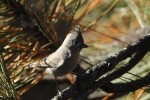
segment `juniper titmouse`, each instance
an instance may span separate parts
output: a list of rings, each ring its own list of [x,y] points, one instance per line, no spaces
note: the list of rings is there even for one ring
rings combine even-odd
[[[38,66],[39,70],[41,68],[46,68],[46,72],[49,73],[49,72],[53,74],[54,76],[55,77],[62,76],[67,74],[73,71],[77,65],[79,57],[80,52],[82,48],[84,48],[88,47],[88,46],[84,44],[84,42],[83,38],[81,34],[80,27],[78,26],[76,26],[66,37],[61,46],[53,53],[44,58],[40,61],[38,62]],[[37,67],[37,64],[34,65]],[[31,67],[33,66],[32,64]]]

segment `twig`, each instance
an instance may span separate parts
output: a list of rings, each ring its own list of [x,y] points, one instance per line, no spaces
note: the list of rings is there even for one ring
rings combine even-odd
[[[139,88],[146,86],[150,84],[150,79],[149,81],[150,77],[150,73],[149,72],[146,76],[140,79],[137,79],[137,80],[126,83],[118,83],[114,84],[110,82],[101,87],[103,90],[109,93],[109,92],[113,93],[111,92],[116,93],[122,93],[134,91]],[[149,92],[148,90],[147,92]],[[128,88],[129,87],[131,88]]]

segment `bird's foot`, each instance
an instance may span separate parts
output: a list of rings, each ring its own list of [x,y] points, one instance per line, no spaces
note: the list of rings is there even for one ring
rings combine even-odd
[[[58,100],[60,99],[61,100],[62,98],[62,94],[60,90],[56,90],[58,91],[57,96],[58,96]]]

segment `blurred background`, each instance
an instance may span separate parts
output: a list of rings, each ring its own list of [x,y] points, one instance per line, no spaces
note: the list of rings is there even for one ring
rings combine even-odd
[[[85,43],[90,47],[82,50],[78,67],[75,70],[76,73],[81,73],[90,68],[94,65],[103,61],[108,57],[117,53],[125,47],[130,44],[136,41],[142,37],[150,32],[149,24],[150,24],[150,0],[19,0],[0,0],[0,50],[1,54],[0,59],[0,85],[0,98],[5,100],[6,99],[19,98],[19,97],[23,100],[48,100],[57,94],[56,84],[54,79],[43,72],[38,72],[33,69],[28,69],[27,65],[41,59],[47,55],[55,51],[61,44],[67,34],[75,25],[80,24],[82,31],[82,33]],[[98,89],[87,98],[89,100],[149,100],[150,96],[148,87],[143,87],[143,89],[139,89],[133,92],[127,93],[107,93],[99,89]],[[150,60],[150,57],[148,53],[138,65],[137,65],[129,72],[135,75],[132,75],[127,73],[121,77],[113,81],[114,83],[121,82],[128,82],[135,79],[140,78],[135,76],[136,75],[141,77],[145,75],[149,72],[150,66],[149,58]],[[75,79],[75,75],[71,74],[66,75],[57,79],[59,89],[62,90],[74,83]],[[120,66],[128,61],[128,59],[119,63]]]

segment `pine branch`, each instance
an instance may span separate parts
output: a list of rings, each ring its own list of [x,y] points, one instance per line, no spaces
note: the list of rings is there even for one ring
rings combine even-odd
[[[0,72],[1,80],[0,78],[1,87],[0,88],[1,88],[0,92],[2,92],[0,93],[5,95],[0,95],[0,99],[3,99],[1,100],[6,99],[17,100],[17,97],[16,92],[13,86],[8,73],[7,68],[6,70],[4,63],[3,65],[3,61],[1,55],[0,56]],[[3,90],[4,89],[6,90]]]

